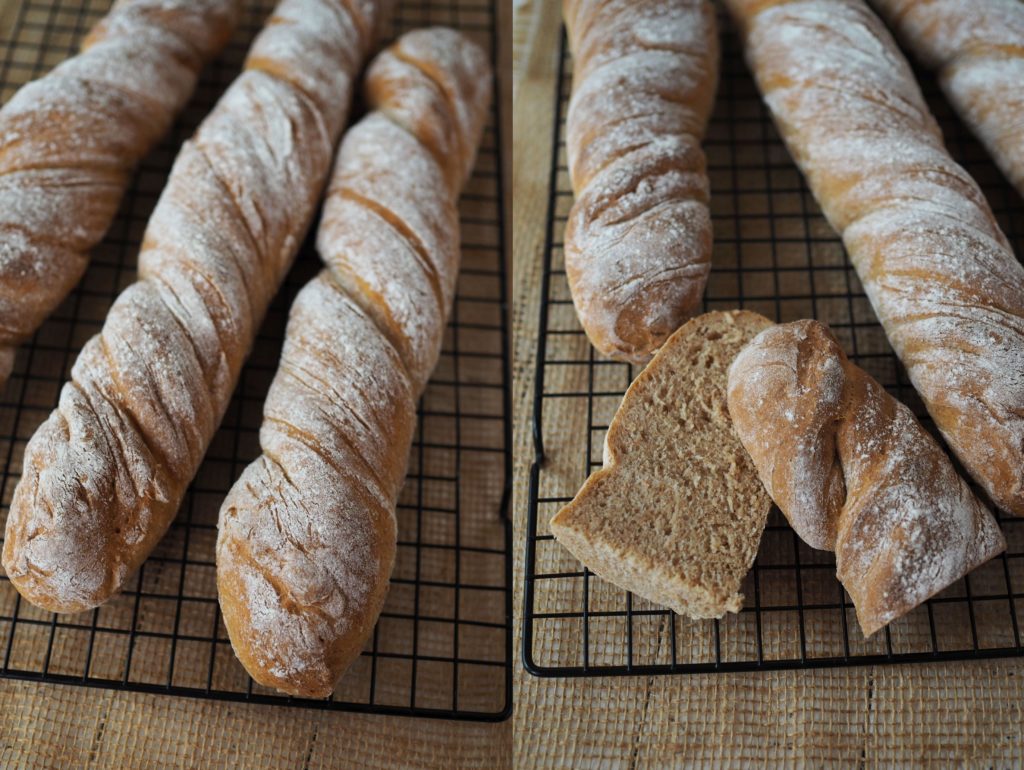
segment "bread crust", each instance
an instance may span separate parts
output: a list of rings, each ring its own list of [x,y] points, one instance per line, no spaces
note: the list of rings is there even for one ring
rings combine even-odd
[[[999,507],[1018,515],[1024,513],[1024,290],[1024,269],[1014,256],[978,185],[949,155],[907,63],[879,19],[859,0],[726,0],[744,36],[746,56],[782,136],[833,227],[841,233],[846,250],[890,342],[947,443],[971,475]]]
[[[458,195],[473,167],[490,99],[490,68],[484,52],[460,33],[442,27],[408,32],[375,59],[368,70],[365,89],[371,113],[345,135],[335,163],[316,243],[326,268],[300,291],[291,309],[281,361],[265,403],[260,436],[262,455],[243,472],[223,503],[217,547],[218,592],[225,624],[238,658],[257,682],[297,696],[326,697],[361,650],[383,608],[396,550],[396,504],[403,482],[416,419],[415,405],[438,359],[444,329],[454,297],[459,261]]]
[[[120,0],[92,30],[82,44],[82,50],[39,79],[24,85],[0,110],[0,388],[10,374],[16,350],[62,302],[84,273],[92,249],[102,240],[111,225],[136,165],[160,140],[192,94],[201,68],[226,45],[239,15],[241,0]]]
[[[870,0],[903,45],[911,51],[923,66],[936,71],[943,91],[960,116],[984,145],[1002,171],[1020,193],[1024,196],[1024,93],[1020,87],[1024,80],[1024,4],[1016,0],[987,0],[976,2],[957,0]]]
[[[181,151],[146,230],[140,255],[138,280],[117,298],[100,333],[85,344],[60,395],[59,406],[29,440],[7,523],[2,561],[15,588],[33,604],[58,612],[77,612],[103,603],[136,570],[168,528],[220,422],[265,311],[290,266],[310,222],[329,170],[332,152],[347,115],[352,80],[371,42],[360,35],[362,26],[342,5],[326,0],[283,0],[253,44],[244,69]]]
[[[564,0],[564,14],[574,58],[573,89],[566,124],[569,169],[576,200],[567,220],[564,242],[566,272],[578,316],[594,347],[606,356],[645,364],[664,341],[698,309],[709,272],[712,236],[705,158],[700,144],[709,118],[717,83],[719,51],[714,12],[707,0]]]
[[[728,404],[734,424],[767,489],[799,536],[813,548],[835,551],[838,577],[852,598],[862,630],[867,637],[909,611],[1005,549],[1006,543],[991,513],[975,497],[938,444],[917,421],[909,409],[886,392],[872,377],[848,360],[829,328],[817,321],[805,320],[773,327],[759,334],[736,358],[728,373]]]

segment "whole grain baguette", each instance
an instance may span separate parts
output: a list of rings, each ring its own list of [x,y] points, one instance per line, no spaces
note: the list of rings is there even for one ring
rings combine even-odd
[[[699,307],[709,272],[712,236],[705,158],[700,145],[711,111],[718,74],[718,43],[714,12],[707,0],[564,0],[564,15],[574,59],[573,87],[566,127],[569,171],[576,196],[565,230],[565,267],[577,314],[592,344],[604,355],[645,364],[661,344]]]
[[[860,0],[726,0],[745,40],[746,56],[782,136],[830,222],[841,233],[845,247],[889,339],[941,433],[969,472],[999,507],[1016,514],[1024,513],[1024,290],[1024,269],[1014,256],[977,184],[948,154],[909,67],[884,26]]]
[[[16,489],[7,522],[2,561],[13,584],[31,603],[58,612],[75,612],[98,605],[113,594],[146,557],[169,526],[221,420],[264,313],[302,242],[329,172],[333,150],[346,119],[353,79],[371,43],[366,30],[374,29],[373,6],[327,0],[282,0],[251,48],[244,69],[180,153],[147,228],[139,258],[139,279],[117,298],[100,333],[85,344],[60,395],[59,406],[34,434],[25,451],[22,477]]]
[[[1024,38],[1024,2],[1013,0],[870,0],[894,30],[898,39],[913,52],[923,66],[936,71],[943,91],[962,119],[980,139],[1003,172],[1020,193],[1024,195]]]
[[[200,68],[224,47],[239,15],[240,0],[119,0],[83,41],[82,51],[40,78],[21,87],[0,111],[0,388],[10,374],[16,347],[31,335],[57,307],[81,278],[92,250],[108,231],[135,167],[165,133],[194,90]]]
[[[430,28],[407,33],[374,60],[366,76],[367,101],[372,112],[346,134],[336,162],[316,242],[326,268],[300,291],[291,310],[281,361],[265,403],[260,438],[263,454],[244,471],[222,505],[217,550],[217,581],[223,617],[236,654],[255,681],[295,695],[325,698],[359,652],[373,629],[385,599],[396,550],[396,502],[403,483],[415,422],[415,404],[438,358],[446,320],[453,301],[459,262],[458,196],[473,167],[490,97],[490,68],[484,53],[464,36],[445,28]]]
[[[799,536],[811,547],[835,552],[838,577],[852,598],[865,637],[907,613],[1007,547],[992,514],[978,501],[938,444],[916,420],[910,410],[886,392],[872,377],[848,360],[829,329],[819,322],[806,320],[773,327],[761,333],[736,358],[728,372],[728,403],[734,426],[758,470],[763,483]]]
[[[754,312],[710,312],[692,319],[673,334],[628,389],[607,433],[603,467],[590,476],[573,501],[558,512],[549,523],[552,534],[594,573],[625,589],[693,618],[716,618],[741,609],[744,596],[738,590],[756,555],[771,502],[730,422],[726,401],[727,368],[738,352],[772,322]]]

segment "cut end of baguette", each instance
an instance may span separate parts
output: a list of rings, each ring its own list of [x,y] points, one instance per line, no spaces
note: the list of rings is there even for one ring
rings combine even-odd
[[[605,444],[605,466],[589,478],[573,501],[551,518],[550,529],[555,538],[597,575],[636,594],[694,619],[718,618],[742,608],[740,586],[756,555],[771,502],[733,428],[726,407],[727,368],[741,349],[772,322],[748,311],[711,312],[693,319],[676,331],[628,390],[611,424]]]

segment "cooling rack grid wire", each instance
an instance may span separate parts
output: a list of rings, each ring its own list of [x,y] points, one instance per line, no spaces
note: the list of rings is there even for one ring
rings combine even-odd
[[[1020,610],[1024,603],[1024,521],[1000,515],[1009,550],[867,641],[862,637],[850,599],[836,579],[833,555],[803,545],[777,509],[772,511],[754,567],[741,587],[747,602],[742,612],[717,621],[691,621],[613,586],[582,567],[550,534],[547,521],[572,498],[589,473],[601,466],[605,432],[625,390],[639,369],[595,355],[576,319],[565,275],[561,239],[573,198],[566,165],[565,120],[573,65],[563,36],[557,94],[533,420],[536,454],[529,481],[524,594],[523,662],[528,670],[540,676],[594,676],[799,668],[1022,655]],[[727,17],[720,15],[723,48],[721,82],[706,141],[715,241],[712,270],[704,302],[705,310],[746,308],[783,322],[812,316],[830,324],[849,355],[916,413],[934,434],[934,428],[887,342],[839,240],[825,220],[779,138],[742,59],[740,44]],[[979,182],[1018,255],[1024,255],[1024,203],[953,114],[930,76],[918,75],[953,155]]]
[[[5,677],[221,699],[366,712],[491,721],[507,718],[511,709],[511,525],[507,512],[511,438],[499,119],[496,99],[476,167],[461,202],[463,269],[441,360],[420,405],[420,419],[398,512],[399,545],[389,599],[371,641],[328,701],[288,698],[253,683],[234,656],[218,611],[214,562],[217,510],[242,469],[257,455],[261,408],[278,360],[288,308],[298,289],[317,271],[319,263],[309,238],[267,317],[223,423],[171,529],[122,594],[92,612],[59,616],[39,610],[20,598],[5,576],[0,582],[0,677]],[[271,0],[250,0],[235,36],[222,56],[204,72],[196,93],[167,140],[142,163],[107,239],[96,250],[84,281],[17,356],[13,375],[0,398],[0,457],[4,516],[18,480],[25,443],[57,403],[59,391],[83,343],[98,331],[115,296],[133,280],[141,236],[178,149],[240,69],[249,44],[275,3]],[[75,52],[81,39],[110,7],[110,0],[24,0],[16,7],[12,29],[0,42],[0,97],[6,102],[20,85],[41,75]],[[497,47],[496,4],[486,0],[401,1],[394,13],[391,35],[433,23],[459,28],[493,54]]]

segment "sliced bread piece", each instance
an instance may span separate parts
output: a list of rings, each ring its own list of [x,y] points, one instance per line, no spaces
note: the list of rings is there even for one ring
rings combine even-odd
[[[728,417],[726,392],[728,367],[743,347],[773,322],[749,311],[710,312],[691,320],[674,333],[628,389],[606,435],[603,467],[590,476],[573,501],[554,515],[549,526],[556,539],[597,575],[623,588],[693,618],[718,618],[741,609],[743,597],[738,590],[756,555],[771,502]]]

